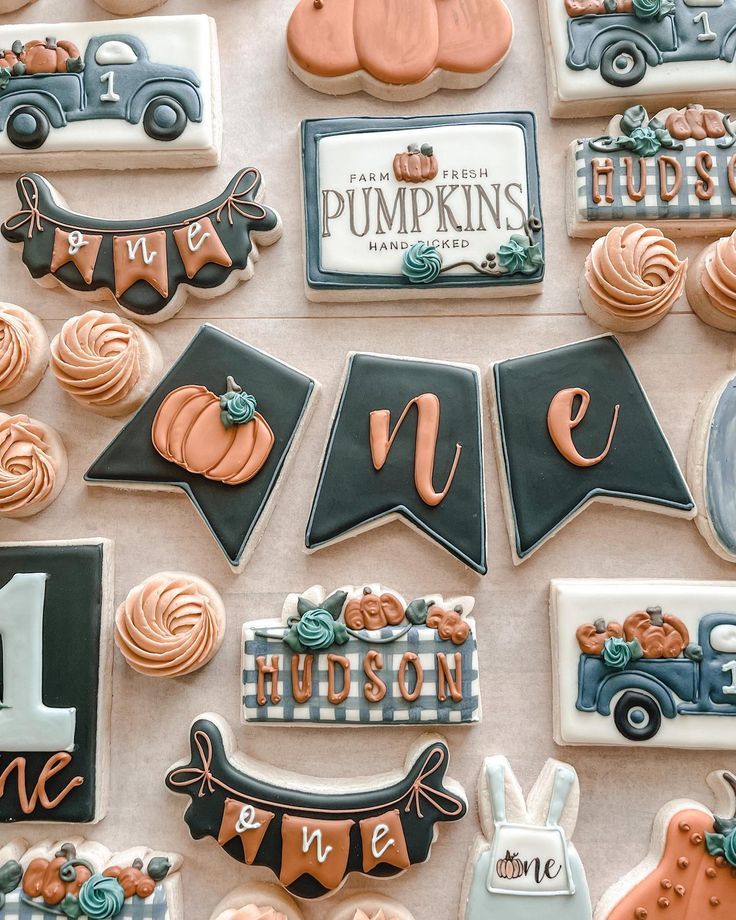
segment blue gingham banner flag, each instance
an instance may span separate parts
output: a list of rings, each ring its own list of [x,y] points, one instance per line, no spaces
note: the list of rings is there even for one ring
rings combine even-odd
[[[314,653],[313,692],[310,700],[303,704],[296,703],[290,692],[293,651],[280,639],[255,635],[264,629],[276,633],[277,622],[246,624],[243,660],[243,721],[372,724],[445,724],[474,722],[480,720],[480,694],[476,639],[472,620],[467,619],[471,629],[468,637],[460,646],[441,639],[436,630],[425,626],[386,627],[382,630],[362,633],[365,638],[350,638],[347,643]],[[343,656],[348,660],[350,669],[350,692],[344,703],[335,705],[328,701],[328,654]],[[408,652],[416,654],[423,670],[423,684],[418,698],[410,703],[402,695],[398,677],[402,658]],[[461,654],[461,702],[453,701],[446,683],[446,700],[438,700],[439,670],[437,653],[444,653],[451,674],[456,680],[455,653]],[[364,669],[366,658],[371,650],[382,655],[383,666],[380,670],[373,664],[377,674],[386,686],[386,694],[380,702],[372,703],[365,698],[364,687],[369,678]],[[257,659],[262,655],[269,666],[276,655],[278,659],[277,693],[272,695],[271,677],[265,677],[266,703],[260,706],[257,700],[258,674]],[[406,670],[408,684],[414,689],[415,671],[410,665]],[[337,687],[342,687],[342,669],[337,667]],[[304,656],[300,656],[300,674],[304,673]],[[272,702],[272,696],[280,701]]]
[[[130,898],[125,901],[122,911],[116,915],[115,920],[169,920],[169,914],[165,886],[157,885],[152,895],[145,899],[137,897]],[[7,895],[4,908],[0,909],[0,920],[49,920],[54,915],[40,905],[33,906],[21,900],[22,889],[17,889]],[[79,920],[84,920],[85,914]]]
[[[630,151],[601,152],[591,149],[588,138],[577,141],[575,153],[575,192],[578,219],[585,221],[639,221],[728,219],[736,217],[736,194],[732,193],[729,180],[729,166],[733,172],[736,154],[734,149],[719,149],[717,139],[684,140],[682,150],[662,149],[660,153],[646,159],[648,179],[646,196],[638,202],[629,197],[627,190],[627,171],[624,158],[632,158],[632,173],[634,189],[639,187],[639,158]],[[660,198],[660,173],[659,161],[663,155],[677,162],[682,169],[682,186],[669,203]],[[712,158],[712,167],[707,171],[715,186],[710,200],[703,200],[696,195],[696,183],[703,181],[696,169],[696,155],[705,150]],[[605,201],[606,177],[602,174],[594,184],[594,161],[601,163],[607,160],[612,161],[614,169],[612,185],[613,203]],[[673,187],[674,176],[671,167],[667,172],[668,189]],[[593,197],[596,190],[602,197],[600,203],[595,203]]]

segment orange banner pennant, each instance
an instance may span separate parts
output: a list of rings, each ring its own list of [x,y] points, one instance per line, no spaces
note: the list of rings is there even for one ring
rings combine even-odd
[[[300,818],[285,814],[282,820],[282,859],[280,877],[281,884],[286,887],[304,875],[309,875],[330,891],[339,887],[345,877],[350,849],[350,835],[354,822],[350,820],[325,820]]]
[[[255,859],[267,830],[274,817],[273,813],[255,808],[251,805],[227,797],[225,801],[222,821],[217,840],[219,844],[223,846],[238,835],[241,839],[246,864],[251,865]]]
[[[54,244],[50,269],[53,274],[60,268],[71,262],[76,266],[85,284],[91,284],[96,264],[103,238],[101,235],[87,234],[79,230],[66,231],[58,227],[55,229]]]
[[[118,298],[138,281],[146,281],[163,297],[167,297],[169,287],[166,232],[163,230],[145,234],[125,236],[115,236],[113,240],[113,251],[115,275],[115,294]]]
[[[396,867],[403,870],[411,865],[401,822],[399,811],[395,809],[380,816],[366,819],[360,821],[363,856],[363,871],[367,873],[382,863]]]
[[[193,279],[204,266],[210,263],[227,267],[232,266],[232,260],[220,239],[210,218],[204,217],[174,231],[173,235],[177,246],[186,272],[189,279]]]

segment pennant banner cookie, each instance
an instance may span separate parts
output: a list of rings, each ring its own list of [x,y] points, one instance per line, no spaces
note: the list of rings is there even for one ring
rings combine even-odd
[[[256,244],[269,245],[281,236],[281,222],[276,212],[258,202],[262,197],[262,179],[257,169],[249,168],[237,174],[220,197],[190,210],[141,221],[112,221],[86,217],[67,210],[53,186],[40,175],[29,173],[19,179],[16,187],[22,207],[1,225],[4,239],[23,248],[23,260],[33,278],[46,286],[51,281],[96,301],[110,296],[126,314],[142,322],[159,323],[175,314],[183,305],[189,293],[208,299],[250,278],[259,253]]]
[[[364,353],[349,355],[343,389],[337,404],[306,533],[306,547],[312,551],[399,517],[481,574],[486,573],[486,539],[481,406],[479,372],[474,366]]]
[[[605,134],[573,141],[568,154],[568,232],[573,237],[598,237],[619,224],[635,221],[659,228],[668,236],[692,236],[732,232],[736,212],[736,126],[727,113],[692,104],[681,109],[667,108],[653,116],[641,105],[635,105],[613,118]]]
[[[233,568],[242,569],[256,544],[271,513],[277,485],[283,475],[311,411],[318,385],[312,378],[269,355],[212,326],[205,324],[145,403],[87,471],[85,479],[89,484],[124,489],[182,491],[188,496]]]
[[[287,597],[281,619],[250,621],[243,625],[243,719],[247,722],[318,724],[323,725],[441,724],[470,723],[481,720],[478,660],[474,620],[468,616],[474,605],[473,597],[461,597],[446,601],[436,594],[408,602],[394,591],[372,585],[340,589],[328,595],[320,586]]]
[[[191,760],[172,767],[165,780],[169,790],[192,798],[184,816],[193,838],[213,837],[230,856],[248,865],[267,866],[279,879],[282,885],[299,898],[312,899],[328,895],[341,887],[350,873],[356,872],[386,879],[428,860],[439,822],[455,822],[465,816],[468,807],[462,787],[446,777],[450,754],[443,740],[426,736],[409,753],[404,772],[380,776],[365,790],[339,789],[346,781],[318,779],[313,781],[266,766],[235,752],[231,733],[220,717],[204,714],[193,723],[190,732]]]
[[[555,728],[558,744],[640,745],[689,749],[715,749],[736,750],[732,719],[736,718],[736,588],[729,583],[615,579],[560,579],[552,582],[550,600],[555,677]]]
[[[615,336],[604,336],[497,363],[492,366],[492,406],[497,457],[504,493],[504,505],[514,560],[518,565],[593,501],[628,504],[641,509],[691,518],[696,514],[693,498],[638,379]]]

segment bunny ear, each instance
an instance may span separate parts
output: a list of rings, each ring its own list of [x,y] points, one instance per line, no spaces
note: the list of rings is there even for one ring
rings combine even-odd
[[[545,765],[527,798],[528,809],[531,819],[536,823],[562,827],[567,837],[571,838],[577,822],[580,793],[578,777],[574,768],[567,764],[551,759]]]
[[[529,818],[523,791],[506,757],[499,755],[485,759],[480,779],[479,798],[479,808],[480,820],[484,835],[489,839],[493,836],[495,824],[504,821],[514,823],[529,824]]]

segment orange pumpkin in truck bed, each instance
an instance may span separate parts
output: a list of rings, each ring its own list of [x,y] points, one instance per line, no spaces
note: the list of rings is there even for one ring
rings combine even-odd
[[[330,84],[310,80],[308,75],[328,81],[363,73],[380,83],[396,86],[420,85],[438,71],[471,77],[461,85],[477,86],[488,80],[506,56],[513,38],[513,21],[503,0],[300,0],[290,19],[287,36],[290,65],[297,75],[315,89],[336,94],[363,89],[374,92],[370,85]],[[426,89],[430,93],[444,85],[461,88],[450,80]]]

